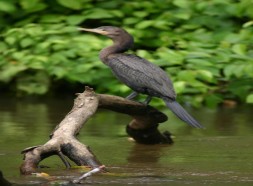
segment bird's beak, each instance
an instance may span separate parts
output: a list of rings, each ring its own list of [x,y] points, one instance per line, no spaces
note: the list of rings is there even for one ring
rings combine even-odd
[[[108,32],[98,29],[94,28],[96,29],[79,28],[77,28],[78,30],[83,31],[92,32],[104,35],[107,35],[108,33]]]

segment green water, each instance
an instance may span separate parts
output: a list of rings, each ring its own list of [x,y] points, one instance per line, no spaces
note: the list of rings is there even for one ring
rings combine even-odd
[[[168,115],[170,119],[165,123],[161,124],[159,128],[161,131],[168,130],[175,136],[174,145],[142,145],[129,141],[125,131],[126,124],[132,119],[128,116],[107,111],[99,111],[89,122],[85,124],[78,137],[80,141],[87,145],[89,145],[98,158],[107,168],[111,174],[101,174],[91,177],[85,181],[84,185],[204,185],[253,185],[253,109],[249,107],[239,107],[237,108],[226,108],[214,110],[203,108],[196,110],[189,110],[199,121],[205,125],[206,129],[195,129],[188,126],[173,116],[168,110],[164,110]],[[64,98],[39,100],[17,100],[2,97],[0,100],[0,170],[4,173],[4,177],[15,184],[28,185],[61,185],[81,175],[81,170],[75,168],[66,170],[59,159],[54,156],[40,163],[51,167],[42,169],[42,171],[50,174],[50,179],[40,178],[33,176],[23,176],[19,174],[19,166],[21,165],[23,156],[20,153],[24,148],[45,143],[48,139],[50,133],[72,107],[72,100]]]

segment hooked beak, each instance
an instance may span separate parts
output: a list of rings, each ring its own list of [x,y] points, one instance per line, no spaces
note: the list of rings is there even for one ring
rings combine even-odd
[[[98,29],[94,28],[96,29],[79,28],[77,28],[78,30],[83,31],[92,32],[104,35],[107,35],[108,33],[108,32]]]

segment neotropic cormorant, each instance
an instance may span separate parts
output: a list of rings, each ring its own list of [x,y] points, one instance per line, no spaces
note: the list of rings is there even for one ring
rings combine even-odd
[[[105,48],[101,50],[99,56],[103,63],[110,67],[115,76],[122,82],[132,89],[134,92],[130,94],[127,98],[132,99],[138,95],[138,93],[148,94],[147,103],[151,100],[152,96],[161,98],[174,114],[178,116],[182,120],[194,127],[202,128],[202,125],[198,122],[191,116],[187,112],[176,100],[176,94],[174,90],[173,85],[167,74],[159,67],[142,58],[135,55],[123,53],[133,46],[134,41],[133,37],[129,33],[123,29],[118,27],[110,26],[103,26],[94,29],[80,28],[78,30],[92,32],[107,36],[113,40],[113,45]]]

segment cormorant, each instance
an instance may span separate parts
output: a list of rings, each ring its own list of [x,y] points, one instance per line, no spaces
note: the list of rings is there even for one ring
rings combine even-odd
[[[140,57],[132,54],[123,53],[133,46],[134,40],[132,36],[125,30],[121,28],[112,26],[102,26],[94,29],[80,28],[78,30],[97,33],[108,37],[113,40],[113,45],[112,45],[101,50],[99,56],[103,63],[110,67],[115,76],[122,82],[132,89],[134,92],[130,94],[127,98],[132,99],[140,93],[148,95],[146,100],[147,105],[153,96],[163,99],[165,103],[170,110],[182,120],[188,124],[194,127],[202,128],[202,125],[193,118],[176,100],[176,94],[174,90],[173,85],[167,74],[159,67]]]

